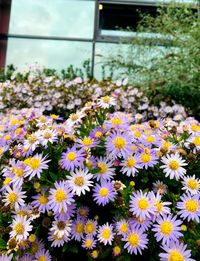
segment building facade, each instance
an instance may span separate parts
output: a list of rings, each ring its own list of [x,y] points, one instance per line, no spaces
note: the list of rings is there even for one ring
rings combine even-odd
[[[157,1],[149,0],[0,0],[0,68],[13,63],[20,71],[26,70],[30,64],[37,63],[42,66],[59,70],[66,68],[71,64],[75,67],[81,67],[83,62],[89,58],[91,62],[91,74],[98,78],[101,65],[101,57],[117,48],[121,37],[127,37],[132,36],[128,32],[122,30],[129,26],[134,30],[139,19],[138,9],[144,12],[156,15]],[[195,2],[196,0],[184,0],[181,2]],[[165,4],[170,1],[165,0]]]

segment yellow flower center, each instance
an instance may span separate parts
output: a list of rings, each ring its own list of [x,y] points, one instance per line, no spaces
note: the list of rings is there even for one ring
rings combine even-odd
[[[134,136],[139,137],[142,135],[141,132],[140,133],[137,129],[134,133]]]
[[[99,194],[103,197],[107,196],[108,194],[108,189],[106,188],[101,188],[99,192]]]
[[[54,197],[56,201],[61,203],[63,201],[66,199],[66,192],[63,190],[60,189],[55,192]]]
[[[92,144],[93,142],[90,138],[87,138],[83,139],[82,143],[84,146],[88,146]]]
[[[21,210],[17,212],[16,213],[16,214],[24,216],[28,215],[28,212],[27,211],[22,209],[23,210]]]
[[[146,141],[150,143],[154,142],[155,140],[155,138],[151,136],[150,136],[146,138]]]
[[[45,140],[46,139],[50,139],[52,136],[51,132],[45,132],[44,135]]]
[[[102,233],[101,236],[105,239],[111,238],[110,237],[110,230],[107,228],[105,228]]]
[[[39,202],[44,205],[48,202],[48,198],[43,195],[42,194],[39,198]]]
[[[55,119],[59,118],[58,117],[58,116],[54,114],[50,114],[51,117]]]
[[[3,151],[2,147],[1,149],[0,147],[0,155],[2,155]]]
[[[125,147],[126,143],[125,139],[121,137],[117,137],[114,141],[114,144],[117,149],[121,149]]]
[[[136,162],[135,161],[133,158],[129,158],[131,159],[127,159],[126,162],[126,166],[130,168],[134,167]]]
[[[76,157],[76,153],[72,152],[69,152],[67,155],[67,159],[70,161],[74,161]]]
[[[92,233],[94,230],[94,224],[90,222],[86,224],[85,228],[85,232],[88,233]]]
[[[54,237],[56,240],[61,241],[64,237],[64,235],[60,237],[58,237],[58,234],[55,234]]]
[[[8,177],[4,180],[3,186],[5,186],[9,184],[11,179],[12,178]]]
[[[119,246],[115,246],[113,249],[114,253],[116,254],[120,254],[121,252],[121,248]]]
[[[110,97],[108,96],[104,96],[103,99],[104,104],[105,103],[109,103],[110,101]]]
[[[98,256],[98,253],[95,249],[92,253],[92,257],[95,258],[99,257]]]
[[[71,121],[75,121],[79,118],[78,114],[72,113],[70,117]]]
[[[187,183],[188,187],[192,189],[197,189],[198,187],[198,182],[197,182],[194,180],[189,180]]]
[[[179,163],[176,161],[174,160],[169,163],[169,167],[173,170],[177,170],[179,167]]]
[[[137,204],[140,209],[144,210],[148,208],[149,204],[147,200],[145,199],[140,199]]]
[[[161,232],[166,236],[171,233],[172,229],[173,229],[172,224],[168,221],[164,222],[161,224]]]
[[[78,234],[82,234],[84,229],[84,228],[83,224],[79,223],[78,223],[75,228],[75,230]]]
[[[196,201],[191,199],[192,200],[188,200],[185,204],[185,208],[186,206],[187,211],[192,212],[193,212],[197,211],[198,207],[198,205]]]
[[[79,213],[82,217],[83,216],[86,214],[86,210],[84,209],[80,209]]]
[[[182,255],[178,252],[176,251],[172,251],[174,252],[171,252],[168,260],[171,261],[184,261],[184,259]]]
[[[92,246],[92,241],[89,239],[85,241],[85,246],[88,247],[88,248]]]
[[[157,201],[156,201],[154,205],[157,209],[158,213],[159,212],[161,211],[163,207],[161,202]]]
[[[151,156],[149,154],[145,153],[144,153],[141,158],[142,162],[147,163],[151,160]]]
[[[131,245],[135,247],[136,246],[137,246],[139,242],[139,238],[137,234],[133,233],[129,235],[128,240]]]
[[[15,173],[17,177],[23,177],[24,170],[21,168],[17,168],[19,169],[16,169]]]
[[[24,230],[24,225],[22,224],[18,224],[15,226],[15,230],[18,235],[19,235],[23,234]]]
[[[47,258],[44,256],[40,256],[37,261],[47,261]]]
[[[28,239],[29,239],[30,242],[34,242],[36,239],[36,235],[35,234],[31,234]]]
[[[45,116],[41,116],[39,119],[40,122],[42,123],[46,123],[47,122],[47,118]]]
[[[37,140],[37,139],[36,135],[32,134],[28,137],[28,142],[31,144],[35,143]]]
[[[4,138],[5,142],[6,141],[10,139],[10,135],[5,135]]]
[[[107,169],[108,169],[106,164],[104,163],[99,162],[98,165],[98,166],[100,169],[99,173],[102,174],[106,173]]]
[[[31,244],[31,254],[33,254],[33,255],[39,250],[39,246],[38,243],[35,242]]]
[[[200,130],[200,126],[196,125],[197,124],[193,124],[192,123],[191,128],[194,132],[196,132]]]
[[[113,118],[111,121],[112,124],[115,125],[119,124],[120,126],[122,124],[122,120]]]
[[[32,158],[29,164],[31,168],[32,169],[34,170],[38,169],[41,164],[40,160],[36,158]]]
[[[97,138],[101,137],[103,133],[100,131],[99,131],[95,133],[95,137]]]
[[[79,176],[74,179],[74,183],[78,186],[83,186],[84,184],[84,178],[81,176]]]
[[[200,146],[200,138],[199,137],[195,137],[193,141],[192,141],[196,146]]]
[[[23,128],[18,128],[15,130],[15,134],[16,136],[19,135],[19,134],[22,129]]]
[[[126,224],[122,224],[120,229],[122,233],[126,233],[128,228],[128,225]]]
[[[16,193],[12,192],[11,193],[10,192],[8,196],[7,194],[7,198],[9,202],[10,203],[15,203],[17,201],[18,197]]]

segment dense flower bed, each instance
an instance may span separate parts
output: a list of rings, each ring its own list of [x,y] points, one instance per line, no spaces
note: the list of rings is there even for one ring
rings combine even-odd
[[[19,78],[17,72],[14,72],[10,79],[0,83],[0,91],[1,95],[0,100],[0,109],[5,112],[11,109],[32,108],[39,108],[45,112],[45,114],[55,113],[67,118],[71,112],[81,109],[92,97],[93,101],[103,96],[111,96],[116,99],[116,103],[113,107],[114,111],[118,110],[136,114],[144,120],[153,118],[173,116],[177,114],[186,115],[185,108],[179,104],[177,104],[173,101],[163,101],[163,97],[160,96],[155,107],[155,99],[152,97],[148,98],[143,91],[136,86],[128,83],[128,79],[113,81],[110,80],[99,82],[93,79],[92,81],[85,81],[78,77],[72,80],[60,78],[59,75],[47,76],[38,68],[31,70]]]
[[[117,111],[113,113],[113,108],[118,101],[112,96],[105,96],[89,103],[84,107],[69,116],[66,120],[58,115],[44,115],[42,109],[32,109],[12,110],[7,114],[0,116],[0,162],[1,166],[0,229],[0,247],[3,254],[0,260],[35,260],[39,261],[62,260],[70,257],[70,253],[81,253],[84,260],[112,258],[119,260],[131,260],[131,255],[136,260],[167,260],[175,261],[180,260],[199,260],[200,232],[199,220],[200,216],[200,157],[200,123],[191,117],[185,118],[176,114],[174,118],[169,118],[145,121],[128,113]]]

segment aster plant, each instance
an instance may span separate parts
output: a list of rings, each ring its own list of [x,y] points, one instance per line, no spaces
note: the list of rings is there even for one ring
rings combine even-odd
[[[0,144],[1,148],[0,169],[1,173],[0,204],[0,229],[1,237],[0,244],[1,258],[16,260],[50,260],[80,257],[85,260],[101,259],[132,260],[194,260],[200,258],[199,252],[200,226],[199,222],[200,212],[199,176],[200,172],[199,148],[190,139],[191,135],[200,135],[200,123],[192,117],[159,118],[153,121],[146,121],[138,115],[114,110],[116,97],[110,98],[104,95],[102,99],[93,99],[80,110],[67,118],[63,118],[56,114],[46,115],[42,109],[35,108],[18,110],[12,110],[8,113],[0,116]]]

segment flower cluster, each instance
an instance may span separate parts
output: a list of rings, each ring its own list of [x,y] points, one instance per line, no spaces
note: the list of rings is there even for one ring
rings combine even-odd
[[[76,253],[81,249],[89,259],[122,256],[123,260],[129,260],[129,255],[141,255],[145,261],[151,255],[154,260],[181,260],[190,261],[200,258],[198,249],[200,236],[200,181],[199,177],[200,169],[200,123],[192,117],[181,118],[176,115],[172,118],[158,118],[154,120],[146,121],[137,118],[136,114],[118,111],[112,112],[113,107],[117,104],[116,99],[112,96],[105,96],[92,101],[80,110],[71,113],[66,120],[58,115],[45,115],[43,109],[24,109],[20,110],[12,109],[9,113],[0,115],[0,153],[1,175],[0,202],[0,229],[3,255],[0,256],[0,260],[52,260],[53,256],[57,256],[58,260],[64,260],[65,253]]]
[[[186,115],[184,107],[172,101],[163,101],[162,96],[156,106],[152,101],[152,97],[147,97],[145,90],[141,90],[141,88],[135,87],[128,83],[128,79],[113,81],[109,80],[100,82],[94,79],[90,81],[83,80],[80,76],[72,80],[62,77],[57,74],[50,76],[46,75],[39,66],[36,66],[27,71],[25,75],[18,77],[18,72],[14,71],[10,78],[4,82],[0,82],[0,91],[1,95],[0,102],[0,110],[7,111],[11,108],[19,109],[24,108],[41,108],[46,114],[55,113],[55,112],[65,117],[71,113],[81,109],[86,103],[90,101],[92,96],[93,101],[99,100],[97,104],[103,108],[108,108],[112,105],[115,110],[122,110],[126,112],[130,112],[135,115],[135,119],[142,119],[144,120],[152,118],[171,116],[177,116],[179,119]],[[71,118],[75,120],[76,116],[71,115]]]

